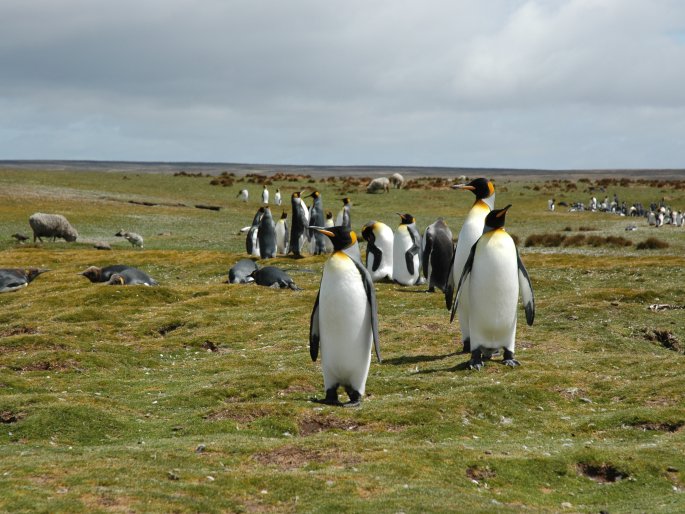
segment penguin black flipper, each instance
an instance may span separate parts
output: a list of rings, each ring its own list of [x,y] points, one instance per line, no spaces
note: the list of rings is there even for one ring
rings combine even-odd
[[[428,279],[429,274],[429,270],[430,256],[433,246],[433,239],[429,232],[424,239],[424,245],[422,251],[422,258],[421,258],[423,274]]]
[[[452,308],[450,319],[450,323],[453,322],[454,317],[457,310],[458,305],[461,293],[469,276],[471,272],[475,256],[478,240],[472,246],[469,256],[466,261],[457,287],[456,297],[454,302]]]
[[[382,251],[371,242],[367,243],[367,263],[368,261],[368,252],[374,255],[374,262],[372,267],[372,271],[377,271],[381,264],[382,258]]]
[[[517,249],[518,278],[519,282],[519,287],[526,315],[527,325],[532,326],[535,315],[535,306],[534,295],[529,276],[525,267],[521,260]]]
[[[450,262],[449,268],[448,281],[444,292],[446,305],[447,310],[451,310],[454,300],[455,287],[454,280],[454,275],[453,271],[456,253],[456,248],[453,248],[452,258]]]
[[[351,259],[354,263],[361,276],[363,282],[371,312],[371,319],[373,339],[375,353],[379,362],[382,362],[380,351],[377,308],[377,303],[375,291],[370,273],[362,264],[355,259]],[[318,306],[318,297],[317,299],[317,308]]]
[[[310,346],[310,355],[314,363],[318,359],[320,337],[319,326],[319,302],[320,290],[316,298],[310,321],[310,332],[309,336]]]
[[[415,244],[405,252],[405,258],[408,274],[413,275],[414,273],[414,256],[419,254],[419,248]]]

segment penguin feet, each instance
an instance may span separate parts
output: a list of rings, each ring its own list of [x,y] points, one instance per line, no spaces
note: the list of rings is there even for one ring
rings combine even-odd
[[[353,388],[346,386],[345,389],[349,397],[350,401],[341,405],[346,408],[357,407],[361,407],[361,394]]]
[[[478,371],[484,366],[482,352],[479,348],[471,352],[471,358],[468,364],[469,369]]]
[[[502,363],[506,366],[514,367],[519,366],[520,366],[520,364],[514,357],[514,353],[506,349],[505,349]]]
[[[462,353],[466,354],[467,353],[471,353],[471,349],[470,338],[466,338],[463,342],[463,348],[461,352]]]
[[[311,401],[322,404],[329,405],[338,406],[342,405],[338,398],[337,387],[333,387],[326,390],[326,395],[324,399],[312,398]]]

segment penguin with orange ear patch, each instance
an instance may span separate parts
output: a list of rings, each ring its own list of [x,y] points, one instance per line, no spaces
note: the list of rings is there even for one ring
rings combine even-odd
[[[328,237],[333,244],[334,252],[325,263],[319,292],[316,299],[310,322],[310,356],[314,362],[321,351],[325,398],[316,402],[332,405],[344,405],[339,402],[337,390],[342,386],[349,396],[349,402],[343,406],[359,406],[363,397],[371,359],[372,344],[380,363],[380,354],[376,297],[371,276],[362,263],[356,234],[347,227],[336,226],[328,228],[314,227],[310,228]]]
[[[457,305],[465,297],[470,305],[468,320],[471,338],[471,356],[469,367],[478,371],[483,365],[483,357],[487,358],[499,349],[503,349],[503,364],[514,367],[520,364],[514,357],[518,299],[520,291],[528,325],[533,325],[535,313],[534,295],[529,276],[521,260],[513,240],[504,228],[505,216],[511,204],[504,208],[491,211],[485,219],[485,227],[482,235],[472,247],[458,284],[455,302]]]

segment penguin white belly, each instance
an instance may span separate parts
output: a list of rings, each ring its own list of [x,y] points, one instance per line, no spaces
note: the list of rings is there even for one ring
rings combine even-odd
[[[252,256],[256,257],[260,257],[259,246],[258,234],[258,230],[255,230],[252,235],[252,241],[253,247]]]
[[[334,248],[332,242],[327,236],[324,243],[325,245],[325,252],[328,253],[332,253]],[[334,222],[333,222],[332,218],[330,219],[326,219],[325,222],[324,226],[326,227],[330,227],[334,226]]]
[[[336,253],[325,263],[320,290],[319,303],[319,315],[320,341],[325,390],[338,385],[351,387],[363,395],[370,365],[372,340],[371,315],[370,308],[360,274],[352,260],[344,254]]]
[[[394,260],[393,249],[393,243],[394,235],[391,228],[386,225],[382,225],[376,234],[374,245],[380,250],[382,255],[380,265],[376,271],[372,271],[375,261],[374,255],[370,252],[368,259],[368,269],[374,282],[388,278],[393,281],[393,264]]]
[[[276,236],[277,252],[280,254],[286,254],[286,250],[285,226],[283,222],[279,221],[276,225],[276,230],[275,228]]]
[[[484,203],[477,202],[470,210],[460,231],[455,252],[454,263],[452,271],[455,287],[458,285],[466,262],[470,253],[472,247],[482,235],[486,217],[490,210],[488,206]],[[470,300],[468,295],[463,295],[461,300],[457,308],[457,313],[459,321],[463,341],[470,339],[469,312]]]
[[[491,234],[486,234],[477,247],[472,269],[468,284],[468,296],[470,305],[469,316],[469,323],[472,351],[480,347],[494,349],[505,348],[514,353],[519,288],[516,250],[512,239],[504,231],[497,231]]]
[[[414,272],[410,274],[407,268],[405,254],[414,244],[408,230],[405,225],[400,225],[394,235],[393,246],[393,269],[392,276],[395,281],[403,285],[414,285],[419,277],[420,270],[419,265],[419,253],[413,256]]]

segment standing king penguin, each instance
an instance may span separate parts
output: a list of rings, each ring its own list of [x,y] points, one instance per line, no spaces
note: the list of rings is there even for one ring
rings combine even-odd
[[[262,195],[262,202],[264,205],[268,205],[269,201],[269,190],[268,190],[266,185],[263,186]]]
[[[416,227],[414,217],[410,214],[405,214],[397,213],[401,218],[401,223],[395,233],[393,243],[393,271],[392,276],[394,281],[402,285],[414,285],[420,283],[421,263],[421,237]]]
[[[292,217],[292,224],[290,236],[289,252],[293,253],[295,257],[302,257],[302,247],[305,241],[308,240],[308,228],[309,222],[308,215],[308,211],[303,201],[302,201],[300,192],[294,192],[291,197]]]
[[[343,386],[350,399],[344,406],[358,406],[362,402],[371,359],[371,347],[373,343],[377,359],[381,362],[379,340],[376,296],[370,274],[361,262],[356,233],[345,227],[337,226],[329,228],[313,228],[331,239],[334,246],[334,253],[325,263],[319,291],[314,306],[310,323],[310,356],[315,362],[321,349],[325,399],[315,401],[331,405],[341,405],[338,399],[338,387]]]
[[[427,227],[424,233],[423,239],[422,258],[423,272],[429,287],[427,292],[434,292],[435,287],[444,292],[447,287],[448,279],[451,272],[451,266],[453,258],[454,246],[452,239],[452,233],[447,225],[442,218],[438,218],[435,222]]]
[[[282,198],[281,193],[279,188],[277,188],[274,198],[276,206],[280,206],[282,202]]]
[[[466,299],[470,305],[468,322],[471,336],[471,358],[469,362],[470,369],[479,370],[483,365],[483,357],[487,358],[500,349],[504,349],[503,364],[514,367],[519,365],[514,356],[518,298],[520,291],[528,325],[533,325],[535,313],[534,295],[529,276],[521,260],[514,242],[510,235],[504,230],[505,215],[511,204],[504,208],[491,211],[486,218],[483,234],[473,246],[468,257],[458,284],[455,305]]]
[[[309,225],[311,226],[324,227],[324,213],[320,191],[314,191],[308,196],[313,198],[313,203],[309,211]],[[310,250],[313,255],[318,255],[326,253],[326,244],[327,237],[318,231],[312,230],[310,232]]]
[[[374,221],[370,221],[362,227],[362,238],[367,241],[366,254],[366,268],[370,273],[373,281],[378,282],[388,278],[391,282],[393,278],[393,240],[394,236],[391,228],[382,222]]]
[[[342,200],[343,202],[343,206],[337,214],[336,219],[335,226],[343,226],[351,228],[351,201],[349,197],[347,197]]]
[[[260,258],[263,259],[267,259],[276,257],[277,249],[277,241],[274,221],[272,215],[268,206],[263,207],[264,212],[259,223],[258,235],[258,242]]]
[[[260,257],[259,249],[259,245],[258,232],[261,219],[264,212],[264,208],[260,207],[256,213],[253,219],[251,226],[247,232],[246,241],[246,251],[248,255],[256,257]]]
[[[452,188],[472,192],[477,198],[468,213],[459,234],[447,287],[444,291],[447,309],[452,309],[452,317],[454,317],[455,305],[453,301],[455,290],[472,247],[482,234],[486,216],[494,208],[495,200],[495,192],[494,185],[488,179],[478,178],[467,184],[456,185]],[[462,337],[464,353],[470,353],[470,334],[468,318],[469,305],[467,299],[462,299],[458,311],[458,315]]]
[[[286,255],[288,253],[289,237],[289,232],[287,220],[287,212],[283,211],[281,216],[279,220],[276,224],[275,230],[276,236],[277,250],[278,254]]]

